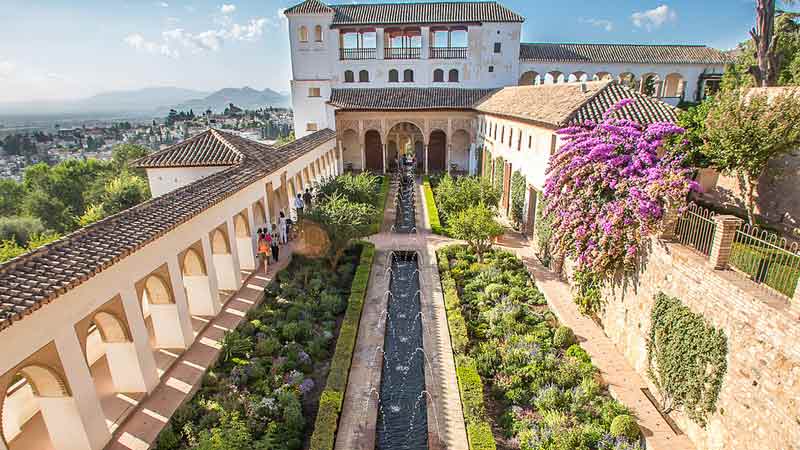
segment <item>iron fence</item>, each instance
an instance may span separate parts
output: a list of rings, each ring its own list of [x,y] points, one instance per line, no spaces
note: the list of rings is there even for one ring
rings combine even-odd
[[[463,59],[467,58],[468,52],[468,47],[430,47],[430,59]]]
[[[676,236],[678,241],[687,246],[708,257],[710,253],[713,242],[716,229],[714,218],[714,213],[707,209],[692,203],[683,211],[676,226]]]
[[[355,60],[376,59],[377,52],[376,48],[340,48],[340,60]]]
[[[405,47],[393,48],[389,47],[384,49],[385,54],[384,55],[384,59],[419,59],[421,56],[421,48],[417,47]]]
[[[798,242],[789,243],[786,239],[765,230],[761,230],[748,224],[743,224],[735,233],[730,259],[730,265],[747,275],[753,281],[790,298],[794,295],[800,275],[800,258]]]

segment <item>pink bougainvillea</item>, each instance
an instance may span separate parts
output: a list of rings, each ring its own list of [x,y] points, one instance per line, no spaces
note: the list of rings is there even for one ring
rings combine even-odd
[[[646,127],[632,121],[616,117],[616,111],[633,101],[623,100],[604,114],[604,119],[598,123],[587,121],[581,125],[565,128],[558,131],[565,142],[552,158],[548,170],[545,190],[546,214],[551,214],[555,251],[576,261],[578,270],[591,272],[599,279],[607,279],[618,273],[632,270],[642,249],[646,236],[658,230],[667,205],[673,202],[683,202],[686,196],[697,184],[691,180],[691,170],[683,167],[678,157],[658,155],[663,143],[668,137],[682,134],[685,130],[671,123],[654,123]]]

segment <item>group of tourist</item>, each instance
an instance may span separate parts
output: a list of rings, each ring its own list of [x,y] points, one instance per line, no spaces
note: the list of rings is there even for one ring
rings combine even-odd
[[[287,217],[283,211],[280,211],[278,223],[272,223],[270,227],[257,228],[257,253],[259,258],[263,264],[265,272],[269,271],[270,260],[276,264],[279,260],[280,246],[288,243],[290,236],[290,229],[295,222],[291,218]],[[297,222],[301,218],[306,208],[311,208],[313,197],[311,190],[307,188],[303,194],[298,193],[294,201],[294,208],[296,212]]]

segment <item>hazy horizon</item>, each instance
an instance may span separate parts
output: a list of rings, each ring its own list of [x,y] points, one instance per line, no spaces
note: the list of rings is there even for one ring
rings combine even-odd
[[[100,93],[158,87],[172,87],[212,92],[222,88],[248,86],[260,90],[267,88],[280,92],[288,92],[290,75],[289,45],[283,9],[297,2],[282,0],[211,1],[207,0],[83,0],[78,3],[67,0],[5,0],[0,38],[0,104],[83,99]],[[532,2],[528,0],[509,0],[499,2],[527,17],[522,41],[580,42],[669,43],[704,44],[719,48],[731,48],[746,38],[754,19],[754,3],[750,0],[696,2],[687,0],[659,1],[618,0],[612,3],[586,2],[576,9],[575,2]]]

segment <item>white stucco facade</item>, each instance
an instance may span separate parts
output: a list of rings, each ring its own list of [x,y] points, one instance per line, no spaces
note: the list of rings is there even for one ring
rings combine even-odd
[[[182,186],[184,186],[230,167],[230,166],[200,166],[196,167],[176,167],[154,168],[147,168],[146,171],[152,196],[156,197],[172,191]]]

